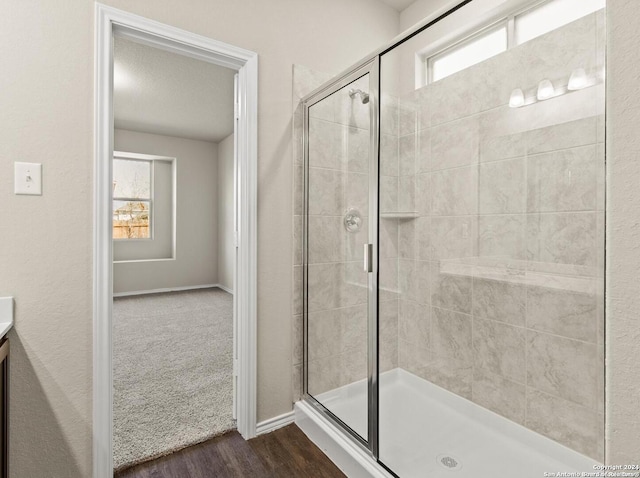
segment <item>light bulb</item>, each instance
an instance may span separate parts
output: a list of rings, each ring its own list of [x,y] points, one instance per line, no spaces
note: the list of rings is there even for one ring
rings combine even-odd
[[[587,76],[585,70],[582,68],[578,68],[573,70],[570,77],[567,88],[570,90],[578,90],[587,87]]]
[[[509,101],[509,106],[513,108],[516,108],[524,105],[524,95],[522,89],[518,88],[515,88],[511,93]]]
[[[539,82],[537,93],[537,100],[545,100],[551,98],[555,92],[554,87],[550,80],[546,79]]]

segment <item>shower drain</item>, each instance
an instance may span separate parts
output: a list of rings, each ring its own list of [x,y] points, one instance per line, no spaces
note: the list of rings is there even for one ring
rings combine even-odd
[[[461,461],[457,458],[451,455],[447,454],[441,454],[436,457],[436,461],[444,468],[450,471],[457,471],[461,469],[462,465]]]

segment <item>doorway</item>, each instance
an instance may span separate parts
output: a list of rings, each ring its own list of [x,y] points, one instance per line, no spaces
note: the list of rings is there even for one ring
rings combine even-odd
[[[95,231],[94,259],[94,477],[112,476],[113,470],[113,337],[114,258],[113,233],[114,125],[114,38],[121,39],[236,71],[235,102],[235,159],[234,163],[235,193],[235,224],[233,238],[236,272],[233,282],[234,335],[232,367],[236,391],[237,428],[245,439],[255,436],[256,420],[255,394],[256,370],[256,194],[257,118],[257,57],[255,53],[203,37],[112,8],[96,4],[96,125],[95,158],[96,162],[94,227]],[[119,158],[136,160],[146,168],[144,161],[150,161],[148,169],[175,170],[176,159],[170,154],[163,156],[156,153],[154,158]],[[160,232],[150,224],[144,233],[144,225],[136,224],[130,232],[152,235]],[[165,255],[167,260],[175,260],[177,239],[173,233],[172,243]],[[153,198],[136,198],[148,208],[148,217],[153,220]],[[143,218],[143,213],[136,216],[137,220]]]

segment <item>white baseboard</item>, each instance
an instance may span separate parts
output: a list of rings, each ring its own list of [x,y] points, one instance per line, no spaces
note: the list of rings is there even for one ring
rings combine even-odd
[[[199,285],[180,287],[164,288],[147,290],[133,291],[127,292],[113,293],[113,297],[122,297],[140,295],[162,293],[182,291],[201,289],[219,287],[224,290],[224,289],[217,284],[207,284],[203,285]]]
[[[260,435],[272,432],[278,429],[288,425],[294,423],[295,417],[294,411],[290,411],[290,412],[268,419],[257,424],[256,429],[256,434]]]
[[[213,286],[219,288],[228,293],[233,295],[233,290],[227,287],[220,284],[216,284]]]

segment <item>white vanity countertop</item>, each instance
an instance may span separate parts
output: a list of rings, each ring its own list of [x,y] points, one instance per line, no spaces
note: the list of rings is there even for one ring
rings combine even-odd
[[[0,297],[0,338],[3,338],[12,327],[13,325],[13,297]]]

